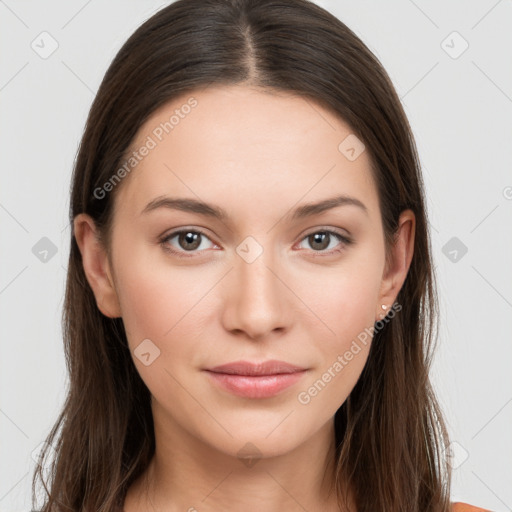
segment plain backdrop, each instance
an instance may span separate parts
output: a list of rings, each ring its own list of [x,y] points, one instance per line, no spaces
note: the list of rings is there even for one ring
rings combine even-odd
[[[497,511],[512,510],[512,143],[512,1],[463,1],[328,1],[318,2],[346,23],[371,49],[386,68],[398,92],[413,129],[423,167],[441,307],[439,346],[431,374],[452,435],[453,498]],[[0,0],[0,158],[1,166],[0,213],[1,258],[0,275],[1,348],[0,371],[0,512],[29,511],[33,457],[56,419],[65,396],[66,374],[60,325],[70,234],[68,223],[69,187],[72,166],[89,108],[101,80],[114,55],[137,26],[167,3],[149,0],[71,1]]]

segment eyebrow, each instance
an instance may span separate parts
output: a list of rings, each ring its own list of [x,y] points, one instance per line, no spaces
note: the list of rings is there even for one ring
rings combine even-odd
[[[165,196],[160,196],[148,203],[140,214],[146,214],[160,208],[164,208],[194,213],[217,219],[221,221],[226,221],[229,217],[226,211],[220,207],[212,205],[202,201],[190,198],[176,198]],[[359,199],[345,195],[340,195],[314,203],[307,203],[298,207],[293,211],[292,220],[297,220],[316,215],[337,207],[349,205],[355,206],[363,210],[368,216],[368,209]]]

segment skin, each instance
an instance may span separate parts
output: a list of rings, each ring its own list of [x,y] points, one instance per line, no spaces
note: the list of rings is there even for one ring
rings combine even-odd
[[[251,511],[339,510],[334,495],[328,496],[334,435],[334,415],[354,387],[365,364],[371,342],[364,346],[320,392],[304,405],[297,398],[325,373],[365,328],[371,328],[383,312],[381,305],[392,306],[408,272],[413,252],[415,217],[410,209],[400,216],[398,238],[387,263],[377,192],[370,171],[370,159],[367,150],[351,162],[337,148],[352,131],[346,123],[311,100],[240,85],[213,87],[182,96],[156,111],[140,129],[130,148],[139,148],[156,127],[192,96],[199,102],[117,187],[110,255],[97,241],[94,221],[84,213],[75,217],[74,228],[87,277],[103,315],[123,318],[135,366],[151,392],[157,452],[147,471],[128,490],[124,511],[185,511],[242,510]],[[275,396],[262,399],[238,397],[214,385],[202,369],[238,360],[260,361],[280,359],[308,369],[299,382]],[[141,215],[147,203],[161,195],[198,199],[222,207],[230,217],[222,222],[200,214],[162,208]],[[356,197],[368,210],[347,204],[301,220],[292,220],[290,211],[302,204],[315,202],[340,194]],[[204,231],[200,247],[187,251],[187,243],[175,236],[163,244],[192,257],[181,258],[166,251],[159,239],[180,227]],[[264,251],[250,264],[235,251],[248,236],[253,237]],[[161,353],[147,367],[133,352],[147,338]],[[333,229],[354,240],[348,246],[333,235],[323,246],[307,235]],[[249,442],[259,451],[255,464],[247,465],[237,454]]]

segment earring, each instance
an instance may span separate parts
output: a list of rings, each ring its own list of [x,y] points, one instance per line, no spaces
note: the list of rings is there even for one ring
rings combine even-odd
[[[385,310],[387,309],[387,305],[382,304],[381,307],[384,311]],[[379,315],[381,319],[382,318],[385,316],[385,313],[382,313]]]

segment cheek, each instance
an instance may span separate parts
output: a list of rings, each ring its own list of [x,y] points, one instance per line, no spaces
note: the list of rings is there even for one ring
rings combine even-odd
[[[199,287],[190,287],[189,279],[184,282],[177,271],[157,272],[156,267],[140,266],[131,260],[129,267],[124,267],[126,272],[119,276],[122,314],[132,358],[140,376],[158,403],[167,403],[166,409],[176,408],[183,411],[190,409],[190,415],[201,413],[194,409],[189,396],[183,392],[181,383],[187,382],[187,390],[191,387],[186,378],[199,351],[194,339],[195,335],[194,315],[198,314],[200,304],[196,305],[200,299]]]
[[[138,238],[135,233],[131,235],[128,228],[124,232],[119,228],[120,235],[114,240],[116,257],[114,263],[116,278],[117,293],[127,334],[131,337],[130,342],[135,344],[146,338],[158,340],[177,323],[184,314],[186,307],[194,298],[194,291],[189,282],[184,277],[183,273],[166,262],[164,251],[160,247],[152,245],[145,241],[141,233]]]
[[[376,257],[372,260],[368,258],[363,258],[364,255],[358,254],[345,262],[337,268],[333,268],[328,271],[316,272],[305,280],[295,276],[294,283],[304,283],[296,288],[296,292],[316,315],[320,321],[315,322],[319,329],[322,324],[325,333],[330,335],[321,338],[326,340],[325,353],[340,349],[353,337],[368,327],[373,326],[375,320],[376,308],[381,282],[381,269],[380,260]]]
[[[128,270],[119,272],[119,279],[118,291],[124,323],[129,337],[130,344],[135,344],[145,338],[159,340],[178,321],[181,307],[184,301],[179,299],[183,291],[170,272],[168,276],[159,274],[157,277],[150,269],[139,266],[133,260]]]
[[[380,287],[380,261],[376,257],[374,261],[364,260],[364,264],[358,262],[335,271],[330,276],[326,275],[315,284],[314,291],[303,288],[302,293],[305,300],[318,315],[319,321],[310,323],[310,339],[314,341],[314,350],[318,351],[320,361],[311,377],[301,389],[297,397],[298,402],[326,419],[336,411],[346,399],[358,381],[367,359],[372,340],[372,330],[375,320],[376,304]]]
[[[171,371],[180,373],[186,365],[197,365],[198,354],[197,345],[204,330],[205,319],[212,309],[207,293],[217,280],[207,269],[186,269],[173,266],[167,262],[164,255],[154,256],[160,249],[151,248],[153,255],[149,257],[150,250],[143,247],[138,250],[134,249],[125,258],[119,257],[115,263],[116,272],[117,290],[127,337],[134,361],[143,379],[150,378],[155,366],[146,367],[137,357],[137,349],[143,341],[148,339],[156,346],[155,351],[158,355],[158,366],[164,365]]]

